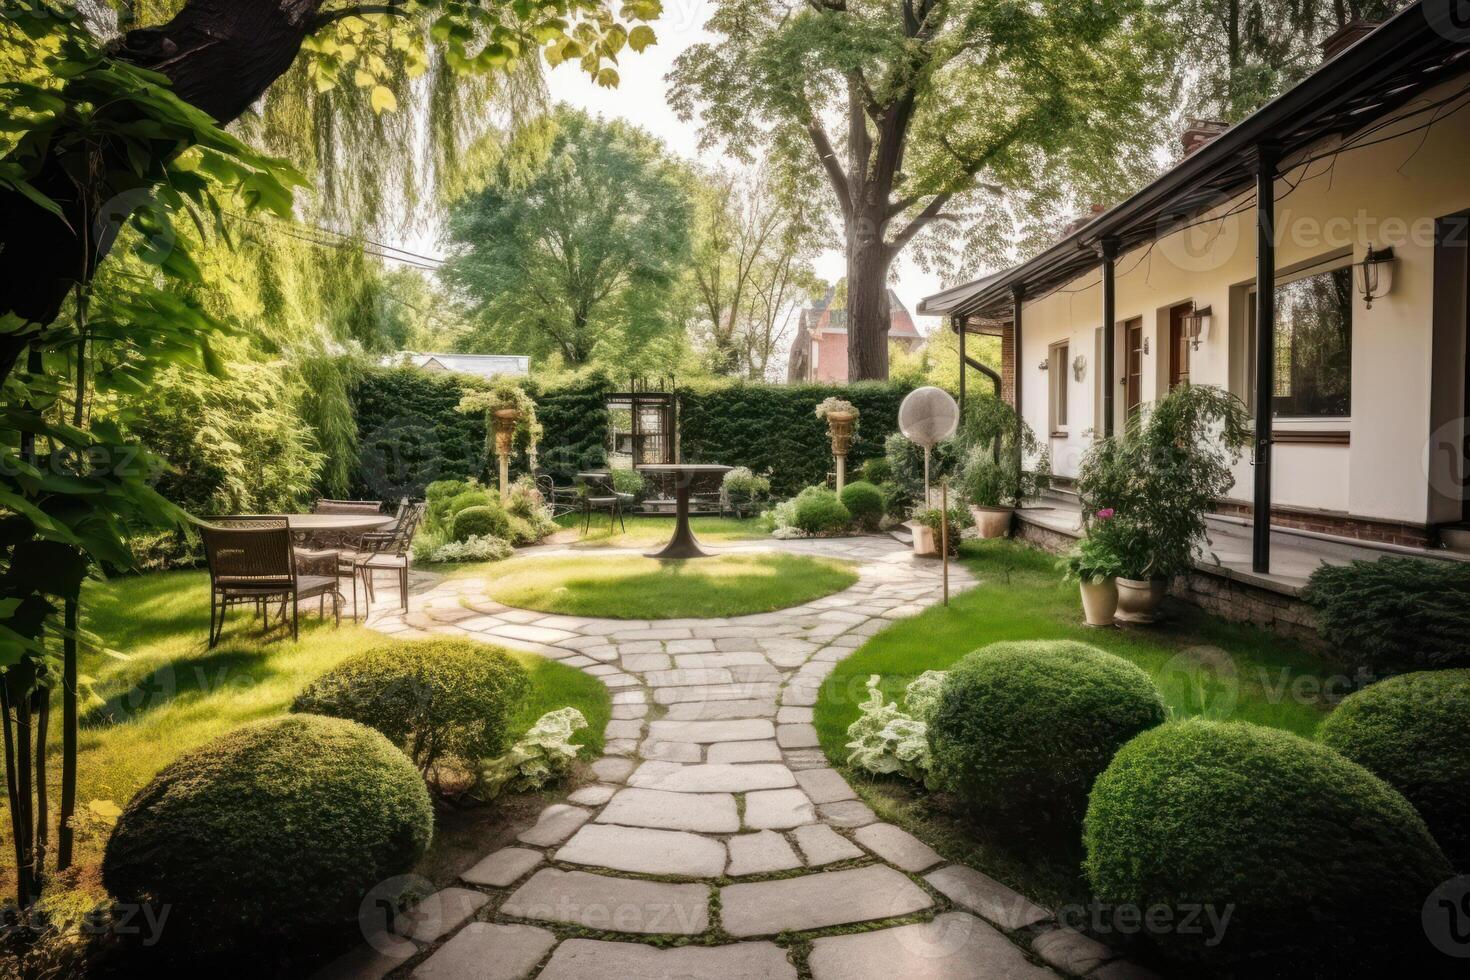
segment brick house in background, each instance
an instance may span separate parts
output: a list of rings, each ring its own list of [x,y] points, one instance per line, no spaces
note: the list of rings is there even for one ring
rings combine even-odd
[[[834,307],[835,287],[829,287],[822,299],[802,312],[788,360],[787,383],[810,381],[841,383],[848,381],[847,310],[841,306]],[[890,312],[889,340],[912,352],[925,339],[917,330],[911,315],[891,287],[886,293]]]

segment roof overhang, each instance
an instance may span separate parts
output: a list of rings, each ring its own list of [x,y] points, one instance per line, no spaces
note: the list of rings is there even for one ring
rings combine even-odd
[[[1029,261],[1005,271],[925,298],[918,307],[922,313],[959,315],[993,321],[1009,321],[1015,288],[1033,296],[1080,277],[1099,265],[1098,248],[1105,239],[1114,241],[1120,254],[1171,233],[1183,223],[1242,193],[1254,184],[1258,147],[1272,143],[1288,167],[1291,155],[1331,138],[1352,133],[1398,108],[1423,91],[1470,71],[1470,30],[1453,20],[1453,0],[1422,0],[1410,6],[1321,66],[1316,72],[1204,146],[1125,201],[1102,214]]]

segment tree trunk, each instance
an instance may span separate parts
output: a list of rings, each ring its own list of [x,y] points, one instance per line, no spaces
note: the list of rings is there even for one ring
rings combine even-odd
[[[883,380],[888,379],[888,338],[891,322],[887,300],[887,277],[893,254],[882,238],[882,224],[874,210],[864,209],[850,222],[847,234],[847,301],[848,381]]]
[[[111,52],[117,59],[165,74],[171,81],[176,95],[212,116],[221,126],[234,120],[262,95],[294,62],[303,40],[316,29],[315,19],[323,0],[190,0],[173,20],[161,26],[132,30],[111,45]],[[65,223],[19,194],[1,190],[0,254],[4,256],[4,276],[0,278],[0,314],[15,313],[31,324],[46,325],[55,320],[70,289],[87,280],[112,243],[112,236],[133,208],[126,195],[133,187],[96,187],[81,191],[68,172],[86,172],[79,159],[50,154],[31,181],[39,191],[59,204],[67,218]],[[30,336],[13,333],[0,339],[0,381],[9,375]],[[158,178],[167,159],[187,147],[171,144],[159,147]],[[96,239],[92,261],[86,259],[88,235]],[[102,146],[104,171],[109,146]]]

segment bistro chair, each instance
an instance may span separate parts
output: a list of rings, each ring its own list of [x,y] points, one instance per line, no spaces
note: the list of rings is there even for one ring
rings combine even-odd
[[[392,571],[397,573],[399,582],[401,610],[408,611],[408,573],[411,561],[412,542],[426,508],[426,503],[409,503],[405,498],[400,507],[398,521],[391,530],[365,533],[359,537],[355,551],[342,557],[344,562],[350,562],[353,587],[354,615],[356,610],[357,578],[361,576],[369,609],[375,593],[375,576],[378,571]]]
[[[550,473],[543,472],[536,477],[536,485],[553,518],[576,512],[582,505],[582,489],[576,485],[558,486]]]
[[[615,523],[625,532],[624,510],[634,502],[634,495],[616,491],[612,474],[586,474],[581,477],[583,484],[581,498],[584,521],[584,534],[589,531],[592,513],[606,511],[609,515],[609,531],[613,530]]]
[[[211,609],[209,647],[214,648],[222,634],[226,611],[233,605],[254,605],[261,618],[266,618],[267,603],[279,599],[281,603],[281,617],[284,622],[287,599],[290,603],[292,639],[299,639],[299,602],[304,599],[319,598],[319,611],[324,618],[326,597],[332,597],[335,622],[339,625],[342,599],[336,575],[299,574],[288,520],[283,517],[225,517],[200,528],[211,581]]]

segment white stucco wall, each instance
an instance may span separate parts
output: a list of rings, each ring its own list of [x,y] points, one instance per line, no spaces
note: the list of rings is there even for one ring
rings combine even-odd
[[[1428,509],[1424,457],[1429,421],[1435,219],[1470,207],[1470,110],[1441,119],[1434,128],[1293,167],[1306,153],[1283,162],[1284,178],[1277,181],[1277,270],[1281,274],[1348,252],[1359,262],[1368,247],[1392,246],[1396,257],[1393,292],[1368,308],[1354,290],[1351,418],[1276,422],[1276,429],[1350,431],[1350,446],[1277,444],[1272,493],[1277,504],[1344,512],[1359,517],[1426,523]],[[1243,366],[1231,362],[1231,328],[1244,330],[1245,290],[1254,280],[1256,219],[1252,193],[1218,208],[1219,220],[1202,223],[1116,259],[1117,375],[1125,372],[1122,323],[1141,316],[1150,351],[1143,364],[1142,399],[1146,404],[1167,388],[1168,307],[1187,302],[1214,308],[1209,337],[1193,355],[1192,380],[1229,387]],[[1087,355],[1086,377],[1079,383],[1068,370],[1070,423],[1065,437],[1050,439],[1054,473],[1074,476],[1094,425],[1100,360],[1095,346],[1102,305],[1099,273],[1093,273],[1025,303],[1023,336],[1016,369],[1023,374],[1023,413],[1039,436],[1048,432],[1048,374],[1037,369],[1053,343],[1067,339],[1072,357]],[[1251,499],[1251,466],[1242,460],[1232,497]],[[1378,139],[1427,119],[1422,115],[1368,138]],[[1125,402],[1123,388],[1114,377],[1119,424]],[[1420,104],[1442,97],[1458,83],[1419,99]]]

